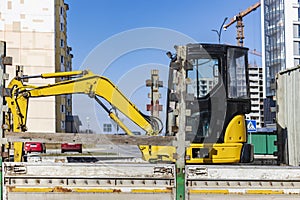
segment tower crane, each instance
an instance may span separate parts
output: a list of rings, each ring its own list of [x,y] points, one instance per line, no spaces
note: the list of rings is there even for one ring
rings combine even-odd
[[[237,30],[237,38],[236,36],[237,41],[237,45],[239,46],[243,46],[244,33],[244,29],[243,18],[244,17],[250,13],[255,10],[261,5],[260,1],[249,7],[245,10],[239,13],[232,18],[229,23],[223,26],[224,30],[225,30],[230,26],[236,22],[237,22],[237,26],[236,24]]]

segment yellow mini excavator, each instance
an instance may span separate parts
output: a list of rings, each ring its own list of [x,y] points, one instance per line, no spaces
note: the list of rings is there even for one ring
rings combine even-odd
[[[184,133],[184,140],[189,145],[185,147],[185,157],[186,163],[194,164],[205,163],[228,163],[251,162],[253,158],[253,146],[247,143],[247,133],[244,115],[250,112],[250,103],[247,64],[247,49],[242,47],[212,44],[189,44],[185,46],[176,46],[176,54],[166,53],[170,58],[167,103],[167,120],[165,124],[166,136],[174,136]],[[23,132],[27,130],[26,123],[29,99],[50,96],[69,94],[85,94],[96,100],[116,123],[129,135],[133,135],[132,131],[122,122],[112,110],[106,107],[102,100],[106,101],[145,131],[147,135],[159,135],[163,125],[159,119],[144,114],[132,103],[121,92],[108,78],[94,74],[90,71],[73,71],[71,72],[59,72],[34,76],[16,77],[8,84],[9,94],[6,98],[11,117],[6,117],[8,126],[12,132]],[[139,148],[144,159],[151,162],[176,162],[176,146],[154,146],[140,145]],[[26,85],[23,80],[30,78],[57,78],[65,76],[66,80],[42,86]],[[15,143],[15,161],[21,161],[22,146]]]

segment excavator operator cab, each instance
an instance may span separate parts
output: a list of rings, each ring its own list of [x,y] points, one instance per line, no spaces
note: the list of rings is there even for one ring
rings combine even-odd
[[[250,112],[251,106],[249,91],[248,73],[247,68],[248,63],[247,56],[248,49],[242,47],[214,44],[189,44],[185,46],[175,46],[176,54],[170,62],[169,91],[167,105],[171,111],[176,109],[179,105],[180,90],[183,90],[185,106],[185,124],[179,123],[184,120],[178,118],[176,114],[169,113],[167,123],[169,128],[167,132],[168,135],[176,135],[179,126],[184,126],[185,134],[185,138],[190,144],[186,151],[187,163],[206,163],[231,162],[250,162],[253,158],[253,146],[247,143],[247,133],[244,115]],[[178,74],[184,74],[185,84],[184,88],[178,87]]]

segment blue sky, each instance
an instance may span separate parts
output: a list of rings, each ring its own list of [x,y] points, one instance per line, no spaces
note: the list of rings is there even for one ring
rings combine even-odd
[[[235,15],[257,2],[257,0],[188,0],[184,1],[174,0],[153,0],[149,1],[133,0],[128,1],[114,0],[88,0],[84,1],[66,0],[69,5],[67,29],[68,33],[68,45],[72,47],[72,52],[74,56],[73,65],[73,70],[88,68],[97,73],[103,74],[111,79],[125,93],[141,110],[145,112],[145,104],[149,101],[145,93],[144,80],[150,77],[150,68],[161,66],[168,66],[169,60],[164,53],[168,50],[174,52],[172,36],[169,36],[171,31],[185,35],[182,40],[177,38],[174,42],[185,42],[187,38],[192,38],[195,42],[212,43],[218,43],[218,35],[210,30],[215,29],[219,29],[225,17],[228,17],[227,23]],[[245,26],[245,38],[244,42],[245,46],[261,52],[261,39],[260,8],[247,16],[243,19]],[[133,30],[151,30],[155,28],[169,32],[159,41],[164,47],[152,46],[145,44],[145,48],[133,47],[133,50],[124,49],[119,55],[113,55],[120,49],[138,41],[144,45],[143,40],[150,40],[157,31],[155,31],[149,35],[145,34],[138,34],[121,40],[122,36]],[[221,43],[236,44],[236,28],[234,23],[227,31],[222,31]],[[82,117],[83,126],[87,126],[84,118],[91,117],[88,111],[82,113]],[[260,58],[251,56],[250,63],[256,62],[260,65]],[[91,62],[91,56],[96,55]],[[163,42],[169,42],[169,44],[164,45]],[[143,100],[141,100],[141,95],[144,95]],[[97,126],[90,125],[93,129]],[[78,110],[74,109],[75,115]],[[89,123],[94,122],[91,118]],[[104,45],[111,45],[106,47],[107,52]],[[131,72],[130,77],[127,72]]]
[[[133,0],[95,0],[77,1],[66,0],[70,7],[68,14],[68,44],[73,47],[74,61],[73,67],[78,68],[82,63],[87,54],[101,42],[114,35],[127,30],[144,27],[158,27],[172,29],[186,34],[200,42],[218,42],[218,38],[216,33],[210,30],[219,28],[225,17],[229,18],[226,22],[236,14],[257,2],[257,0],[189,0],[185,1],[177,0],[153,0],[149,1]],[[245,46],[259,50],[261,49],[260,28],[260,8],[251,13],[243,19],[245,26]],[[225,31],[222,32],[222,42],[235,44],[236,29],[234,24]]]

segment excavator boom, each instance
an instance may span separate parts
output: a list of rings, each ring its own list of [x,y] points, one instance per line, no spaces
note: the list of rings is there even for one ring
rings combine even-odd
[[[89,71],[77,71],[73,73],[68,72],[68,74],[61,73],[55,74],[43,74],[39,77],[48,78],[77,75],[82,75],[81,77],[52,84],[37,87],[23,84],[20,78],[16,78],[11,81],[8,87],[11,89],[11,96],[6,98],[13,113],[13,116],[19,116],[13,118],[14,132],[25,131],[26,122],[27,118],[28,100],[30,98],[52,96],[68,94],[86,94],[94,99],[97,96],[101,97],[115,107],[150,135],[157,134],[152,128],[149,120],[137,109],[135,105],[128,100],[110,80],[105,77],[96,75]]]

